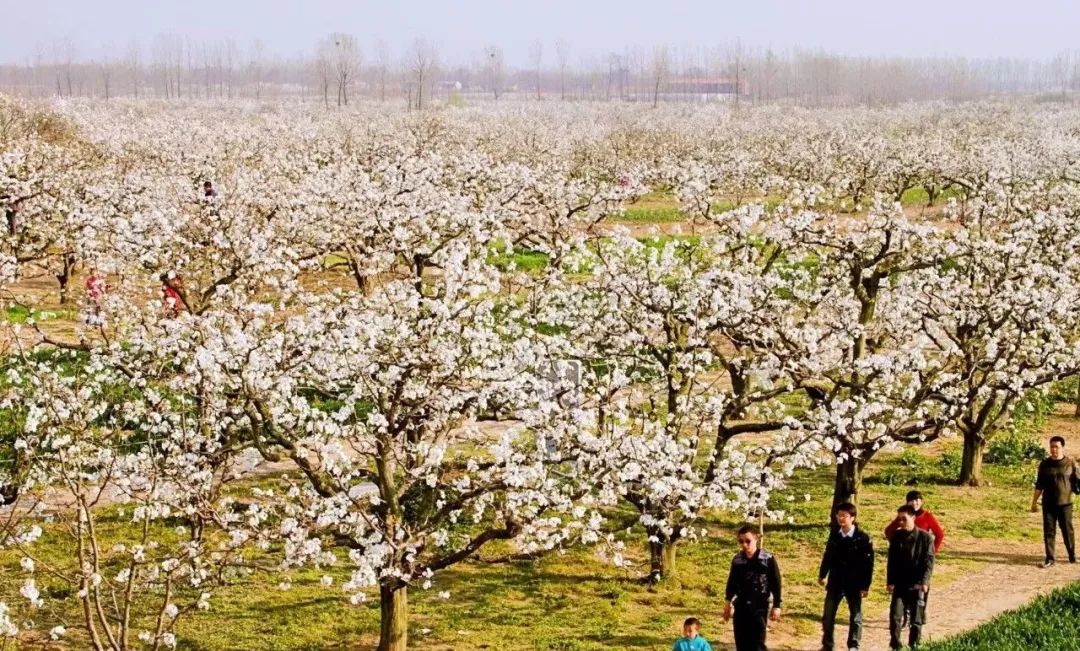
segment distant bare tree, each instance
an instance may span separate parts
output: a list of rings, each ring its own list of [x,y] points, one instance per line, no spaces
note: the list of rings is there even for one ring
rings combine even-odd
[[[233,40],[227,39],[225,46],[223,75],[226,87],[226,96],[231,99],[233,94],[233,86],[235,66],[238,58],[237,46]]]
[[[561,39],[555,43],[555,52],[558,65],[560,82],[560,100],[566,101],[566,81],[569,65],[569,60],[571,48],[569,42]]]
[[[386,42],[380,39],[375,42],[374,49],[374,57],[375,65],[374,69],[376,85],[378,89],[379,102],[384,102],[386,98],[387,83],[390,70],[391,61],[390,49]]]
[[[661,88],[667,81],[670,74],[671,62],[667,46],[660,46],[654,51],[651,68],[651,76],[653,96],[653,107],[657,108]]]
[[[102,57],[102,60],[99,65],[99,71],[102,79],[104,98],[107,102],[111,96],[111,80],[113,71],[112,62],[107,53]]]
[[[328,92],[331,81],[334,76],[333,65],[330,59],[331,55],[327,48],[327,44],[325,43],[319,47],[314,64],[315,70],[318,76],[324,102],[324,106],[328,109],[329,105]]]
[[[265,49],[265,45],[261,39],[255,39],[252,46],[251,57],[249,63],[249,67],[251,75],[255,88],[255,96],[257,100],[261,98],[261,89],[264,71]]]
[[[158,35],[155,40],[154,47],[154,56],[153,71],[160,75],[165,99],[170,98],[172,89],[169,62],[169,54],[168,50],[169,46],[167,35]]]
[[[66,38],[61,41],[54,42],[53,47],[53,58],[56,77],[56,87],[57,95],[62,97],[66,86],[67,97],[73,96],[72,79],[72,67],[74,62],[75,56],[74,46],[70,38]]]
[[[1070,63],[1070,58],[1067,52],[1060,52],[1051,59],[1049,66],[1049,73],[1051,77],[1051,83],[1054,90],[1059,92],[1064,93],[1068,90],[1069,82],[1071,76]]]
[[[359,45],[355,37],[349,34],[341,33],[332,33],[327,39],[327,48],[332,68],[336,78],[338,90],[338,106],[348,105],[348,86],[361,68],[361,54]]]
[[[414,105],[410,96],[410,104],[421,111],[424,106],[425,87],[431,85],[438,66],[437,50],[431,42],[418,38],[413,44],[408,57],[408,67],[411,71],[416,93]]]
[[[530,61],[535,78],[534,77],[536,96],[538,100],[542,98],[542,73],[543,45],[542,41],[537,38],[530,47],[529,54]]]
[[[728,54],[729,62],[729,75],[734,81],[734,97],[735,107],[739,106],[745,83],[746,65],[746,56],[741,42],[737,41],[730,49]]]
[[[485,48],[483,55],[483,67],[485,80],[489,87],[495,100],[498,100],[502,92],[505,75],[504,55],[501,49],[494,45],[490,45]]]
[[[141,60],[138,42],[133,40],[129,43],[125,59],[128,75],[130,76],[133,96],[137,99],[139,97],[141,76]]]

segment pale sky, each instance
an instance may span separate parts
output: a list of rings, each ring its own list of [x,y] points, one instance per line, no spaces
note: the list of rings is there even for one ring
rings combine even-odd
[[[135,38],[146,56],[156,35],[166,33],[191,37],[195,42],[234,39],[241,52],[248,52],[255,38],[261,38],[268,51],[285,56],[310,53],[319,39],[333,30],[353,33],[367,52],[377,37],[385,40],[398,55],[419,36],[435,42],[445,62],[468,62],[489,43],[503,47],[508,63],[525,66],[529,45],[538,38],[544,42],[546,62],[551,63],[556,39],[570,41],[574,60],[583,55],[600,55],[632,46],[689,44],[708,47],[735,42],[783,50],[795,47],[820,48],[843,54],[924,56],[929,55],[1048,58],[1061,51],[1080,49],[1080,0],[597,0],[306,0],[0,0],[0,62],[24,63],[40,48],[47,54],[53,42],[70,37],[81,60],[100,56],[104,47],[121,54]]]

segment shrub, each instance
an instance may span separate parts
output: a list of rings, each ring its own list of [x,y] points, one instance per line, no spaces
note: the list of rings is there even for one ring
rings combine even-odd
[[[1043,447],[1032,435],[1025,432],[1012,431],[993,439],[989,446],[984,459],[987,463],[1004,466],[1020,466],[1024,461],[1041,459],[1046,455]]]
[[[888,485],[910,485],[934,483],[947,483],[960,466],[960,458],[958,453],[952,449],[943,451],[940,457],[935,460],[925,455],[915,448],[906,448],[894,463],[890,463],[873,477],[871,481]]]

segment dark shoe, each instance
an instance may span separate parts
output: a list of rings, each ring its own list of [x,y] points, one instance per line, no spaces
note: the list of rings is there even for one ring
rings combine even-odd
[[[1042,563],[1038,566],[1042,568],[1047,568],[1051,567],[1055,565],[1055,561],[1052,559],[1047,559]]]

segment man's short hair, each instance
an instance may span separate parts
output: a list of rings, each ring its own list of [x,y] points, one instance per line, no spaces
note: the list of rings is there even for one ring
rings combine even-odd
[[[913,517],[917,516],[916,510],[912,506],[908,504],[904,504],[897,509],[897,514],[907,514]]]
[[[701,625],[700,621],[695,617],[688,617],[684,622],[683,627],[692,627],[700,629]]]
[[[1056,435],[1050,438],[1050,444],[1059,443],[1063,448],[1065,445],[1065,438],[1059,435]]]
[[[752,534],[756,540],[760,538],[757,530],[751,525],[744,525],[737,531],[737,535],[741,536],[747,534]]]
[[[844,502],[836,507],[836,513],[843,512],[848,513],[854,519],[857,515],[857,510],[856,506],[852,503],[848,502]]]
[[[916,500],[924,500],[923,496],[921,492],[917,490],[912,490],[907,493],[905,500],[909,502]]]

